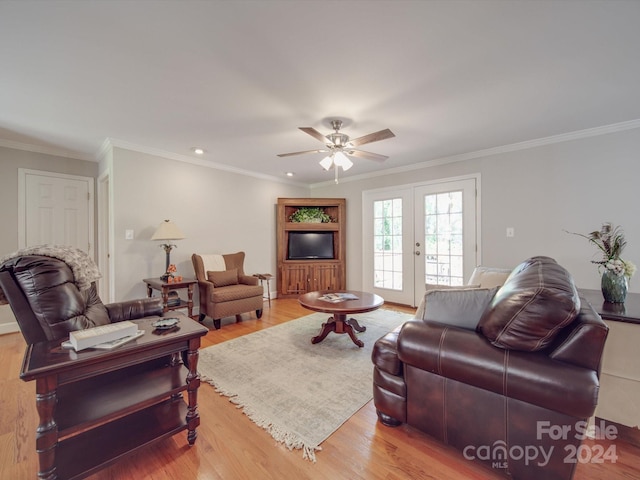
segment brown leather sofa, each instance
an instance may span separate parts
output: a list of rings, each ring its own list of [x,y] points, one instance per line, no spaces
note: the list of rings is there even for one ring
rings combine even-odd
[[[72,269],[62,260],[48,256],[34,255],[26,255],[7,260],[0,267],[0,287],[4,301],[10,304],[25,340],[29,344],[68,337],[68,332],[126,320],[132,320],[150,316],[163,316],[162,298],[148,298],[107,304],[103,304],[97,293],[95,283],[91,283],[88,289],[78,289]]]
[[[580,297],[569,273],[549,257],[533,257],[515,268],[503,286],[488,300],[475,328],[453,326],[443,318],[442,310],[437,304],[424,306],[425,318],[412,320],[377,341],[372,354],[374,366],[374,401],[380,422],[387,426],[410,425],[460,450],[465,459],[483,462],[498,472],[516,479],[572,479],[576,457],[570,453],[581,444],[589,418],[594,414],[598,398],[600,365],[608,328],[591,306]],[[430,310],[441,317],[435,321],[430,318]],[[445,295],[460,296],[460,292],[453,291]]]

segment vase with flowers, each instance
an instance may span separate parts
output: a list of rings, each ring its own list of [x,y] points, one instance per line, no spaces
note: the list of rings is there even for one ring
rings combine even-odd
[[[597,264],[602,275],[601,282],[601,288],[605,301],[612,303],[624,303],[627,293],[629,279],[634,275],[636,267],[631,261],[621,259],[621,255],[626,245],[626,241],[623,230],[618,226],[614,226],[610,223],[604,223],[600,230],[592,232],[587,235],[577,234],[587,239],[599,249],[602,255],[601,260],[592,260],[592,263]]]

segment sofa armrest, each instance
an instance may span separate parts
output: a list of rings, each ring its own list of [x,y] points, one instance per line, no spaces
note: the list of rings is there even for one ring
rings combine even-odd
[[[402,376],[403,371],[402,362],[398,359],[397,344],[397,339],[402,326],[400,326],[377,340],[374,345],[371,356],[373,364],[379,369],[392,375],[397,376]]]
[[[589,417],[594,413],[597,402],[599,383],[597,372],[591,369],[580,367],[550,358],[545,352],[526,352],[503,349],[494,346],[485,338],[476,332],[433,322],[426,322],[413,320],[405,323],[398,337],[398,356],[407,369],[413,367],[489,391],[576,417]]]
[[[118,322],[126,320],[132,320],[156,315],[163,316],[163,305],[161,297],[154,297],[113,303],[104,305],[107,309],[111,322]]]
[[[580,312],[574,321],[560,333],[548,351],[551,358],[578,366],[595,370],[599,373],[606,339],[608,335],[608,326],[594,309],[585,299],[581,297],[581,307]]]

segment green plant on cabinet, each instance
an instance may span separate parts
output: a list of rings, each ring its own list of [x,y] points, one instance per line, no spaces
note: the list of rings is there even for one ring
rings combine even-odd
[[[323,209],[318,207],[299,207],[289,218],[290,222],[297,223],[328,223],[332,222],[331,216],[325,213]]]

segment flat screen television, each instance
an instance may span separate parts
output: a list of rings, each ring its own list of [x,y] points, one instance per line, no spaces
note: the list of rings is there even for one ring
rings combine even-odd
[[[288,239],[288,251],[287,260],[293,260],[331,259],[334,259],[334,240],[333,236],[334,232],[320,232],[307,231],[303,232],[289,232]]]

